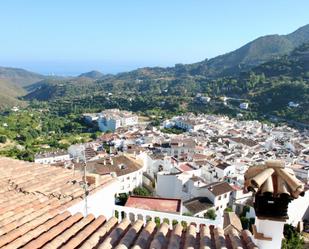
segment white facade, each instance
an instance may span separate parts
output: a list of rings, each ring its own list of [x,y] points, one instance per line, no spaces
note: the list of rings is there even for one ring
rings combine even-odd
[[[306,191],[304,197],[300,196],[296,199],[293,200],[288,206],[288,214],[289,218],[287,223],[290,224],[291,224],[296,227],[299,221],[303,221],[305,219],[309,219],[309,191]]]
[[[227,176],[231,176],[235,174],[235,167],[234,165],[230,165],[228,166],[223,169],[219,168],[220,167],[215,167],[215,172],[218,179],[221,179]]]
[[[224,209],[228,207],[229,203],[230,203],[231,191],[225,193],[221,195],[216,196],[207,188],[205,183],[201,181],[194,181],[190,178],[202,175],[201,174],[201,169],[192,171],[178,174],[170,174],[166,172],[159,172],[157,175],[156,194],[161,197],[168,198],[176,198],[181,199],[184,201],[191,199],[195,197],[207,197],[213,204],[216,211],[223,213]]]
[[[291,100],[288,104],[289,107],[291,107],[295,108],[299,106],[299,104],[292,101]]]
[[[144,152],[137,156],[138,160],[139,158],[143,163],[143,167],[145,172],[147,172],[150,176],[154,178],[157,174],[158,172],[163,171],[169,172],[174,167],[172,163],[171,162],[171,158],[168,156],[161,158],[153,158],[146,153]]]
[[[249,105],[250,104],[243,102],[245,103],[242,103],[238,106],[242,109],[246,109],[244,110],[248,109]]]
[[[99,129],[104,132],[107,131],[115,131],[117,128],[122,127],[130,126],[138,124],[138,116],[131,113],[125,111],[121,111],[117,109],[110,109],[112,110],[107,110],[100,114],[99,113],[98,123]]]
[[[59,155],[58,155],[54,154],[56,155],[52,155],[45,157],[41,157],[35,158],[35,163],[46,164],[51,164],[59,162],[63,162],[70,161],[70,159],[71,159],[69,154]]]
[[[102,189],[92,194],[87,197],[87,212],[86,214],[86,209],[85,200],[82,200],[69,208],[68,209],[69,212],[73,214],[80,212],[84,214],[84,216],[91,213],[92,214],[96,216],[103,215],[108,219],[112,217],[113,217],[113,212],[115,201],[115,195],[118,191],[119,187],[119,183],[117,180],[113,180],[113,181],[109,183]]]
[[[133,191],[133,189],[137,187],[142,186],[143,180],[143,168],[140,169],[131,173],[119,176],[117,176],[117,178],[119,182],[119,188],[117,193],[128,193],[132,191]]]

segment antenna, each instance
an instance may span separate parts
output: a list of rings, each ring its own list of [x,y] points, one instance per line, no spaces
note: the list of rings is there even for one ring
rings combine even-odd
[[[82,185],[84,189],[84,195],[85,207],[84,205],[85,212],[85,216],[89,215],[88,214],[87,195],[88,197],[88,185],[86,176],[87,170],[87,161],[85,153],[85,148],[83,145],[83,151],[84,163],[83,180]]]

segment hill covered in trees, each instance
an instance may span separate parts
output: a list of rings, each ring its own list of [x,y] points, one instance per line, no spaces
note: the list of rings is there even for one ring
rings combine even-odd
[[[12,96],[13,101],[26,92],[23,100],[32,102],[37,106],[44,104],[61,113],[78,112],[96,110],[113,107],[128,109],[135,111],[170,111],[176,113],[186,111],[200,111],[218,113],[236,113],[241,110],[234,108],[240,100],[250,102],[250,115],[254,116],[265,114],[274,115],[300,121],[308,122],[308,109],[309,47],[309,24],[288,35],[273,35],[261,37],[230,53],[192,64],[177,64],[173,67],[147,67],[113,75],[105,75],[97,71],[93,71],[82,74],[77,77],[47,77],[17,69],[0,69],[0,78],[6,77],[6,83],[11,83],[11,87],[17,87],[15,95],[10,92],[5,96]],[[221,99],[223,95],[236,101],[234,107],[222,106]],[[199,103],[196,99],[197,94],[211,97],[212,101],[206,105]],[[287,107],[290,101],[298,103],[300,107],[294,108]]]

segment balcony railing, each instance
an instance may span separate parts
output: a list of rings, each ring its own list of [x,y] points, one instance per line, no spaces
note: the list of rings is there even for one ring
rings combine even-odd
[[[174,224],[177,223],[195,224],[198,233],[201,225],[211,226],[212,225],[216,227],[222,227],[222,220],[221,215],[217,215],[216,219],[214,220],[189,216],[185,216],[177,214],[153,211],[135,208],[121,206],[115,205],[114,208],[114,216],[118,217],[118,222],[121,222],[122,219],[126,217],[132,221],[136,221],[138,219],[143,220],[144,224],[145,224],[150,220],[154,221],[159,219],[161,223],[165,222],[169,224],[170,229],[172,229]]]

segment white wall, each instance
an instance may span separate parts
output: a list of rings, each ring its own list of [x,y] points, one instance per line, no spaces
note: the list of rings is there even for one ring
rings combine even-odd
[[[104,188],[95,193],[88,196],[87,200],[88,214],[92,214],[96,216],[103,215],[108,219],[112,217],[113,216],[113,212],[115,201],[115,194],[116,194],[118,190],[119,184],[117,180],[114,180],[114,181],[105,186]],[[69,212],[73,214],[80,212],[84,214],[85,216],[85,201],[83,200],[69,208],[68,209]]]
[[[70,155],[68,154],[64,155],[62,155],[50,157],[42,158],[35,159],[35,163],[46,164],[50,164],[58,162],[62,162],[69,161],[70,159]]]
[[[306,217],[305,218],[305,214],[308,216],[309,216],[308,212],[306,211],[309,209],[309,191],[306,191],[304,197],[299,196],[298,199],[296,199],[289,203],[288,210],[289,221],[288,219],[287,223],[294,225],[292,226],[296,226],[299,221],[301,221],[306,218],[309,219],[309,217]]]
[[[262,233],[263,233],[265,237],[269,237],[273,239],[271,241],[263,240],[258,240],[254,239],[257,246],[261,249],[280,249],[283,236],[283,232],[284,222],[268,220],[260,220],[256,217],[255,224],[257,228],[257,232]]]
[[[183,186],[182,182],[178,179],[177,175],[164,175],[164,172],[160,172],[157,176],[156,193],[158,196],[166,198],[181,198],[182,194],[182,186]]]
[[[119,188],[118,193],[127,193],[133,191],[133,189],[137,187],[142,185],[143,181],[143,169],[141,168],[140,170],[133,172],[129,174],[123,175],[116,178],[119,180]]]

